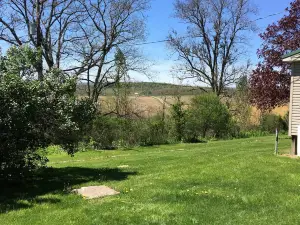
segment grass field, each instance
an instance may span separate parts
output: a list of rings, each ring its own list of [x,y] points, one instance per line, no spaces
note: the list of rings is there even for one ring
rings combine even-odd
[[[185,144],[139,148],[130,150],[104,151],[92,151],[79,153],[73,158],[63,154],[50,155],[50,167],[44,171],[36,178],[22,183],[9,184],[1,182],[0,199],[0,224],[44,224],[151,224],[298,224],[300,220],[300,160],[286,157],[273,156],[274,137],[262,137],[225,141],[220,141],[197,144]],[[109,186],[121,192],[120,195],[94,200],[87,200],[69,192],[72,188],[99,184]],[[281,137],[279,146],[280,152],[285,153],[289,151],[290,141],[287,137]]]

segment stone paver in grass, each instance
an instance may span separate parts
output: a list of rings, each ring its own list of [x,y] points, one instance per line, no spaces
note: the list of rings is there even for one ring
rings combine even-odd
[[[119,166],[117,167],[119,168],[129,168],[129,165],[121,165]]]
[[[81,195],[87,199],[101,198],[102,197],[116,195],[120,193],[109,187],[103,185],[101,186],[93,186],[83,187],[79,189],[74,189],[73,192],[74,192]]]

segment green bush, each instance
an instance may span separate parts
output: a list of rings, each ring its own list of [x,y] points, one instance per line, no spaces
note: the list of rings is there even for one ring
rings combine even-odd
[[[94,148],[99,149],[103,149],[130,148],[134,146],[145,146],[163,144],[167,143],[168,136],[167,125],[161,116],[156,116],[149,118],[120,118],[112,116],[99,116],[94,120],[92,128],[89,133],[90,137],[91,137]]]
[[[212,94],[206,94],[197,96],[192,99],[190,108],[187,111],[187,115],[185,127],[185,135],[184,140],[190,142],[195,142],[201,138],[212,138],[210,137],[221,138],[227,136],[230,129],[231,121],[231,116],[226,106],[221,103],[220,99],[216,96]]]
[[[91,137],[94,148],[99,149],[110,149],[125,148],[129,148],[138,144],[140,140],[140,135],[142,135],[144,131],[144,124],[137,120],[126,118],[121,118],[113,116],[102,116],[100,115],[94,120],[92,128],[89,134]]]
[[[141,120],[134,118],[117,118],[119,121],[119,132],[118,130],[119,136],[115,142],[115,146],[120,149],[127,149],[139,145],[141,132],[143,131],[144,127],[144,125]]]
[[[46,156],[49,155],[58,154],[62,154],[66,152],[58,145],[51,145],[47,147],[48,148],[43,149],[42,148],[40,153],[39,153],[40,155],[45,154]]]
[[[169,122],[165,118],[160,115],[158,115],[151,118],[145,119],[144,118],[143,124],[139,139],[139,144],[143,146],[149,146],[154,145],[167,144],[168,142],[168,138]]]
[[[47,161],[46,155],[40,153],[40,148],[45,148],[52,144],[59,145],[70,154],[74,154],[77,149],[77,145],[80,139],[80,127],[75,118],[75,113],[78,103],[75,98],[76,80],[67,76],[56,69],[46,73],[43,81],[37,81],[29,68],[29,61],[26,67],[20,67],[20,62],[15,58],[19,55],[15,53],[20,52],[20,57],[26,52],[34,51],[27,48],[13,48],[13,51],[8,51],[8,56],[2,59],[1,65],[5,68],[0,71],[0,177],[24,176],[26,172],[30,172],[41,166],[45,165]],[[17,63],[9,61],[16,59]],[[86,113],[82,110],[80,113]]]
[[[117,147],[115,145],[114,147],[114,142],[119,139],[120,135],[120,123],[118,118],[105,116],[97,116],[93,122],[92,128],[90,132],[89,131],[89,135],[92,139],[92,143],[95,149],[113,149]]]
[[[260,127],[261,131],[263,131],[271,133],[275,133],[276,128],[281,132],[287,132],[288,130],[288,119],[285,119],[280,116],[281,115],[269,114],[264,114],[261,118],[260,123]],[[285,117],[288,118],[288,116]]]
[[[269,132],[260,130],[261,129],[254,129],[252,130],[244,131],[239,134],[238,138],[243,138],[256,137],[260,137],[265,136],[270,134]]]
[[[182,140],[184,136],[184,130],[186,123],[186,111],[184,108],[184,103],[178,98],[176,103],[171,106],[171,116],[173,124],[173,130],[174,139],[177,141],[182,141]]]

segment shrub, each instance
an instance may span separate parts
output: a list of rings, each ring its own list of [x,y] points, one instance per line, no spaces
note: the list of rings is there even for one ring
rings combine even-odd
[[[227,108],[224,104],[221,103],[220,99],[216,96],[212,94],[206,94],[194,97],[191,102],[191,105],[187,112],[187,116],[185,130],[185,140],[194,142],[200,138],[213,137],[220,138],[226,136],[227,133],[230,127],[231,117]]]
[[[263,131],[259,129],[253,129],[251,130],[239,132],[241,133],[239,134],[238,138],[243,138],[256,137],[260,137],[265,136],[270,134],[269,132]]]
[[[184,104],[180,99],[181,98],[178,98],[176,103],[172,105],[171,106],[171,117],[174,124],[174,136],[176,141],[180,141],[183,139],[184,135],[184,130],[186,123],[186,110],[183,108]]]
[[[282,117],[284,125],[284,131],[288,131],[289,127],[289,112],[290,111],[286,112],[286,114]]]
[[[116,141],[116,147],[120,149],[126,149],[131,148],[137,145],[139,145],[140,140],[140,136],[144,128],[144,125],[140,119],[134,118],[122,117],[124,118],[118,118],[119,120],[119,136],[117,140]]]
[[[287,119],[283,119],[280,115],[270,114],[264,114],[261,118],[260,124],[260,128],[263,132],[264,131],[271,133],[274,133],[276,129],[276,128],[281,132],[286,132],[288,129],[288,121]]]
[[[96,112],[96,109],[94,105],[90,99],[76,99],[75,102],[73,111],[72,116],[72,121],[74,121],[77,125],[79,129],[81,138],[83,139],[85,134],[87,134],[90,130],[92,125],[92,121],[94,120]]]
[[[117,146],[114,146],[114,142],[119,139],[120,135],[120,124],[119,119],[115,117],[101,116],[97,116],[93,122],[92,128],[89,134],[92,139],[93,144],[96,149],[113,149]]]
[[[168,134],[165,122],[160,116],[156,116],[151,118],[121,118],[113,116],[99,116],[94,120],[92,128],[90,132],[90,136],[93,142],[94,148],[99,149],[131,148],[131,147],[140,145],[141,146],[146,146],[159,144],[163,144],[167,143]]]
[[[168,142],[168,137],[169,123],[164,116],[160,115],[155,116],[151,118],[145,119],[144,120],[143,122],[142,120],[143,126],[137,126],[139,127],[143,127],[142,131],[141,131],[139,139],[139,144],[143,146],[147,146],[163,144],[167,144]]]
[[[26,69],[26,73],[21,73],[22,68],[11,69],[15,65],[9,61],[12,57],[13,61],[17,55],[15,51],[24,51],[21,47],[20,49],[14,49],[14,57],[9,56],[3,60],[2,65],[10,65],[7,70],[0,70],[0,177],[24,176],[26,172],[30,172],[37,168],[46,164],[47,160],[44,154],[39,154],[41,148],[44,148],[51,144],[59,145],[70,154],[74,154],[77,149],[77,145],[80,138],[80,128],[74,118],[77,102],[75,98],[76,80],[69,77],[57,70],[51,71],[45,74],[45,78],[43,82],[34,79],[34,75],[30,73],[30,70]]]
[[[41,152],[39,153],[40,155],[45,154],[46,156],[49,155],[57,154],[61,154],[65,153],[63,149],[58,145],[52,145],[48,146],[48,147],[44,149],[40,149]]]

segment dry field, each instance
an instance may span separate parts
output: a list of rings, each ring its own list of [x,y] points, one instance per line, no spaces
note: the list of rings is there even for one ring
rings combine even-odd
[[[152,116],[162,111],[162,110],[165,106],[166,111],[169,111],[170,105],[176,102],[176,98],[173,96],[159,96],[161,97],[155,96],[130,96],[129,99],[130,102],[134,111],[144,116]],[[101,99],[102,105],[104,109],[104,111],[108,111],[114,107],[113,104],[113,97],[107,96],[102,96]],[[252,108],[252,116],[251,120],[254,124],[258,124],[261,113],[257,108],[253,107]],[[273,110],[272,109],[272,113],[282,116],[284,116],[288,111],[288,105],[285,106],[279,107],[278,107]],[[181,99],[186,105],[190,105],[190,101],[193,96],[194,95],[186,95],[181,97]]]
[[[129,100],[132,110],[136,113],[146,117],[155,115],[162,111],[163,107],[163,102],[164,101],[159,98],[148,96],[131,96],[130,95]],[[104,111],[112,111],[114,108],[114,97],[108,96],[104,96],[100,98],[101,104],[103,108],[101,109]],[[170,105],[166,103],[164,108],[169,109]]]
[[[289,106],[288,105],[284,105],[286,106],[277,107],[273,110],[270,112],[277,115],[283,116],[288,112],[289,108]],[[252,108],[252,116],[251,120],[253,124],[258,124],[259,122],[259,120],[261,113],[257,108],[253,107]]]

